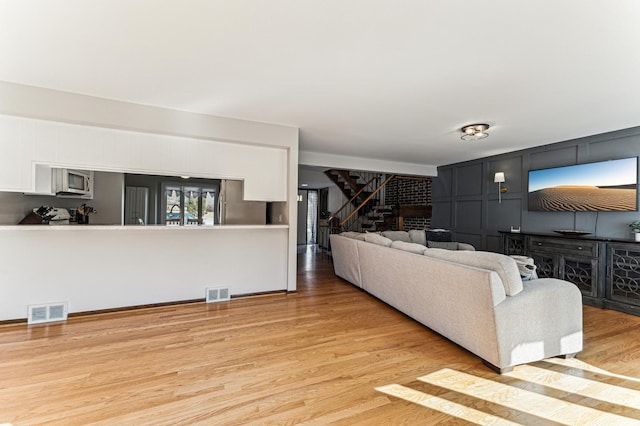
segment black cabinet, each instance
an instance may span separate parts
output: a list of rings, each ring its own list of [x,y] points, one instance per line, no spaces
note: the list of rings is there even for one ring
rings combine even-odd
[[[521,234],[511,233],[503,233],[502,244],[504,254],[511,255],[525,255],[525,235]]]
[[[552,235],[502,232],[503,252],[508,255],[517,254],[532,257],[537,267],[537,273],[540,278],[550,277],[562,279],[574,283],[583,294],[583,302],[588,305],[619,310],[624,312],[640,315],[640,244],[629,241],[616,241],[593,238],[556,236]]]
[[[607,266],[605,296],[605,303],[606,307],[638,315],[640,315],[640,244],[611,243],[608,245],[607,260]]]
[[[571,282],[577,286],[583,294],[583,303],[595,306],[603,307],[604,288],[603,283],[604,258],[599,256],[603,249],[603,243],[594,241],[588,241],[563,237],[555,237],[528,235],[525,239],[526,255],[533,258],[538,267],[537,272],[539,277],[559,278]]]

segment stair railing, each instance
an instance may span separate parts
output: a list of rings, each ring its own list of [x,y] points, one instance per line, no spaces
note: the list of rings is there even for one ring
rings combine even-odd
[[[328,218],[329,222],[333,221],[336,217],[337,218],[339,213],[349,206],[353,204],[352,203],[365,189],[369,187],[369,185],[379,178],[377,177],[373,177],[369,182],[358,191],[354,195],[333,214]],[[342,226],[342,224],[339,225]]]
[[[342,227],[346,223],[366,205],[385,185],[396,176],[391,174],[370,194],[366,198],[349,214],[340,222],[339,226]]]

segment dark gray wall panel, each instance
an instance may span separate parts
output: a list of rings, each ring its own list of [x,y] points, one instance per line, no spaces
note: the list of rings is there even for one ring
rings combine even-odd
[[[483,180],[486,184],[486,189],[485,193],[497,196],[498,192],[498,184],[494,182],[494,178],[495,172],[505,172],[505,183],[502,185],[507,187],[509,193],[520,193],[523,189],[526,190],[523,186],[523,164],[522,155],[511,158],[499,159],[488,161],[487,174]]]
[[[529,157],[529,169],[531,170],[577,164],[578,155],[578,147],[574,145],[572,146],[564,147],[560,147],[553,149],[548,149],[544,151],[531,153]]]
[[[523,232],[553,233],[554,229],[575,229],[589,231],[599,238],[633,239],[627,224],[640,217],[639,212],[531,212],[527,210],[527,190],[528,170],[554,167],[640,155],[640,127],[582,138],[440,167],[439,171],[445,177],[442,187],[450,188],[447,184],[454,183],[455,191],[436,201],[433,212],[439,227],[450,228],[481,250],[499,251],[498,230],[508,230],[510,226],[520,225]],[[503,196],[501,205],[497,203],[497,185],[493,181],[493,174],[496,170],[505,172],[507,191]],[[450,227],[446,221],[453,216]]]
[[[640,215],[636,212],[582,212],[576,214],[576,229],[593,231],[593,236],[604,238],[621,239],[630,239],[635,238],[627,224],[633,221],[639,219]]]
[[[482,229],[482,201],[478,200],[479,201],[457,201],[455,210],[456,214],[456,219],[454,223],[456,228],[465,229],[473,228],[478,229]]]
[[[552,233],[552,231],[557,229],[564,230],[568,230],[575,229],[574,220],[574,213],[570,212],[528,212],[527,221],[523,223],[522,230],[524,231],[533,232]]]
[[[452,194],[452,183],[453,169],[444,169],[438,171],[438,175],[437,178],[432,178],[432,198],[435,199],[446,197],[450,197]]]
[[[501,204],[496,200],[488,200],[488,206],[487,221],[486,228],[489,230],[510,230],[510,226],[519,227],[521,224],[521,203],[522,205],[521,199],[503,199]]]
[[[482,195],[482,190],[483,184],[482,163],[460,166],[459,168],[455,169],[456,183],[456,191],[455,195],[460,196]]]
[[[452,228],[451,201],[444,201],[442,202],[432,202],[432,209],[431,228],[441,228],[448,229]]]
[[[501,237],[498,235],[488,235],[486,238],[486,250],[489,251],[498,252],[502,252],[501,241]]]
[[[640,155],[640,136],[632,136],[617,139],[614,141],[609,140],[590,143],[589,145],[590,161],[601,161],[629,157],[635,157]]]
[[[477,250],[483,246],[482,241],[482,234],[463,233],[459,232],[456,234],[455,241],[462,242],[473,245]]]

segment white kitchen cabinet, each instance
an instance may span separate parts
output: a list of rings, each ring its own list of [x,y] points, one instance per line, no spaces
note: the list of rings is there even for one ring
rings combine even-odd
[[[35,181],[34,194],[43,195],[55,195],[55,181],[53,177],[53,170],[50,166],[46,165],[39,165],[39,164],[35,166]]]
[[[25,119],[14,117],[0,116],[0,191],[6,191],[23,192],[32,190],[32,175],[33,171],[31,165],[31,151],[33,143],[29,129],[25,129],[24,123]]]
[[[258,201],[287,201],[288,153],[285,148],[222,142],[217,141],[88,126],[9,116],[0,116],[0,191],[33,192],[44,185],[36,165],[47,165],[55,167],[88,170],[126,172],[135,173],[231,179],[240,179],[244,181],[244,199]]]

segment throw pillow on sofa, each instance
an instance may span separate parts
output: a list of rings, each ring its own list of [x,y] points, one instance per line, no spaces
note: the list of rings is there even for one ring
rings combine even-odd
[[[411,242],[425,246],[427,245],[426,235],[426,231],[424,230],[409,230],[408,232]]]
[[[430,229],[426,231],[426,237],[427,241],[448,242],[452,241],[451,231],[443,229]]]
[[[515,260],[508,256],[499,253],[478,251],[451,251],[439,249],[429,249],[424,252],[425,257],[426,256],[466,265],[488,270],[495,271],[499,276],[502,282],[507,296],[515,296],[523,290],[523,283]]]
[[[392,240],[381,235],[374,233],[365,233],[364,236],[366,242],[368,242],[386,247],[390,247]]]
[[[509,256],[515,260],[519,270],[521,277],[523,281],[527,281],[531,280],[538,279],[537,273],[536,271],[537,267],[534,262],[534,259],[526,256],[516,255]]]
[[[393,241],[390,247],[392,248],[401,250],[417,254],[423,254],[426,249],[428,248],[423,245],[401,241]]]

